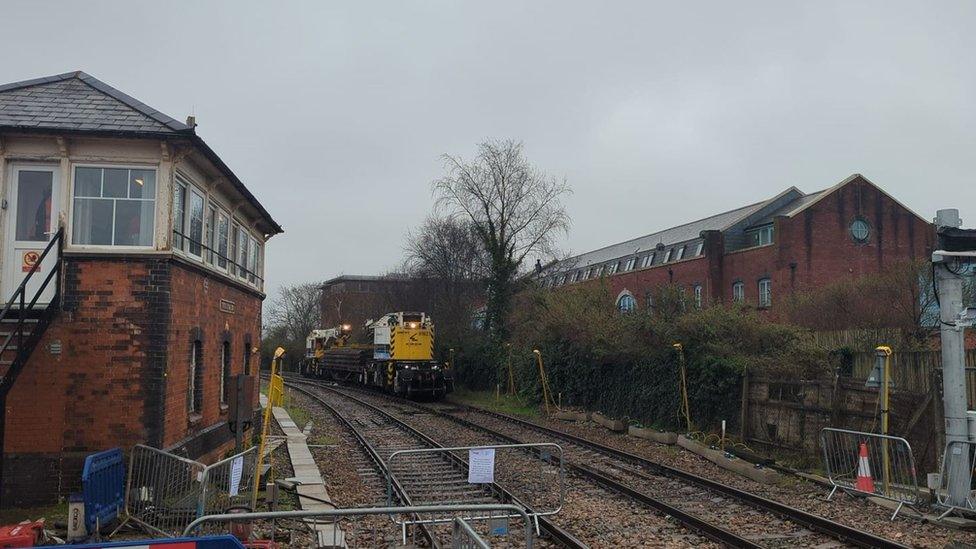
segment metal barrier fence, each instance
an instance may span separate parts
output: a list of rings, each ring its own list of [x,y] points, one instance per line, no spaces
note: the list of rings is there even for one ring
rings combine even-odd
[[[521,499],[530,499],[525,503],[537,509],[528,515],[534,518],[557,514],[564,505],[566,492],[563,453],[562,447],[555,443],[527,443],[521,444],[407,449],[393,452],[387,460],[387,503],[392,506],[394,477],[412,470],[405,464],[398,466],[397,460],[404,462],[411,457],[427,454],[444,454],[462,452],[468,452],[469,482],[472,482],[471,469],[480,469],[487,474],[487,467],[491,469],[491,480],[478,482],[472,484],[490,484],[494,483],[495,467],[495,453],[499,450],[513,450],[519,452],[521,458],[525,458],[523,451],[528,450],[533,451],[537,455],[534,459],[538,465],[537,475],[516,466],[511,472],[504,466],[498,471],[509,487],[519,486],[523,490],[512,494]],[[429,523],[446,523],[453,522],[455,515],[446,515],[442,517],[433,516],[425,519],[409,520],[399,524],[405,529],[408,524]],[[557,494],[545,494],[531,491],[531,487],[542,488],[553,488],[552,477],[558,475]],[[476,452],[482,452],[491,450],[491,463],[472,463]],[[467,520],[487,520],[492,521],[504,519],[505,516],[490,515],[463,517]],[[552,465],[554,452],[559,467]],[[436,482],[437,478],[432,478],[431,482]]]
[[[955,510],[972,512],[976,510],[976,494],[973,490],[973,466],[976,462],[976,441],[949,441],[946,445],[940,471],[940,485],[936,493],[936,499],[939,505],[947,509],[939,518],[943,518]],[[965,479],[961,485],[968,488],[963,494],[952,495],[949,488],[960,475]]]
[[[242,453],[208,466],[199,462],[144,445],[137,445],[132,449],[125,498],[125,522],[130,520],[155,533],[166,536],[175,536],[195,519],[209,513],[222,512],[233,506],[249,506],[253,490],[257,448],[251,448]]]
[[[452,549],[490,549],[488,543],[473,529],[470,524],[460,517],[456,517],[453,522],[452,541]]]
[[[190,536],[206,523],[251,522],[257,520],[308,519],[329,518],[335,525],[341,517],[361,517],[383,515],[393,518],[394,522],[401,523],[394,518],[401,515],[421,516],[426,515],[441,515],[447,513],[454,515],[465,514],[486,516],[490,515],[506,517],[510,516],[520,518],[523,523],[524,547],[532,549],[534,545],[534,534],[530,517],[525,510],[515,505],[507,504],[464,504],[460,505],[444,505],[331,509],[292,511],[280,511],[249,513],[209,515],[198,518],[186,526],[182,533],[183,536]],[[512,542],[517,540],[509,540],[508,546],[517,546]],[[471,531],[478,535],[476,531],[468,524]],[[506,531],[506,535],[513,535]]]
[[[126,519],[137,523],[150,531],[166,536],[174,535],[197,517],[200,498],[200,482],[206,466],[198,462],[143,445],[136,445],[131,453],[125,505]]]
[[[119,516],[124,506],[125,496],[125,465],[123,453],[119,447],[87,456],[85,460],[82,475],[82,489],[85,514],[85,521],[86,531],[90,533],[98,530],[102,525],[107,524]]]
[[[253,447],[241,453],[208,466],[204,470],[201,483],[200,502],[197,516],[223,512],[232,507],[246,507],[250,509],[255,484],[254,477],[256,473],[258,447]]]
[[[912,506],[921,504],[923,500],[918,484],[914,456],[910,445],[904,438],[870,433],[831,428],[823,428],[820,435],[824,456],[824,462],[828,477],[833,487],[827,499],[830,500],[838,489],[889,499],[898,503],[891,520],[896,517],[904,505]]]

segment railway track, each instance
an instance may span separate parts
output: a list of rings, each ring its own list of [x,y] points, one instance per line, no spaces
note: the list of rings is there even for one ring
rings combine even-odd
[[[847,545],[863,547],[882,547],[901,548],[905,546],[774,501],[592,441],[545,427],[526,420],[474,407],[459,405],[444,406],[423,404],[356,388],[355,391],[402,406],[409,406],[452,421],[470,429],[476,429],[508,443],[524,443],[526,433],[542,434],[549,440],[558,439],[566,450],[566,468],[572,472],[679,520],[684,525],[721,544],[736,547],[823,547]],[[736,525],[733,532],[716,524]]]
[[[497,484],[475,485],[467,483],[467,463],[452,453],[410,454],[393,469],[392,488],[396,499],[403,505],[425,505],[459,503],[514,503],[533,513],[531,509]],[[285,385],[300,392],[328,410],[354,435],[384,477],[389,473],[389,458],[395,451],[420,448],[438,448],[443,447],[425,434],[376,406],[355,397],[336,391],[342,398],[329,401],[289,379]],[[575,549],[588,547],[570,533],[554,524],[544,517],[538,517],[538,526],[557,546]],[[421,538],[432,547],[441,547],[443,539],[451,534],[443,528],[419,522],[416,526]]]

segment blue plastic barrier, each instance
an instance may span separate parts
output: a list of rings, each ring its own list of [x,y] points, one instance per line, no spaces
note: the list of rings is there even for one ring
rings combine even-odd
[[[74,549],[133,548],[168,549],[245,549],[238,539],[230,535],[221,535],[219,536],[212,536],[188,538],[174,538],[139,540],[105,543],[100,543],[66,546]],[[56,547],[64,549],[64,545],[58,546],[41,546],[44,547]]]
[[[82,476],[82,480],[86,528],[89,533],[95,532],[96,525],[106,525],[116,518],[124,506],[125,488],[125,467],[123,454],[120,448],[115,448],[86,456]]]

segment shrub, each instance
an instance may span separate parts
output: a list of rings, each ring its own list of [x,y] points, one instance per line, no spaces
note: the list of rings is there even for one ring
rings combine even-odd
[[[687,367],[690,407],[693,420],[702,428],[714,427],[723,419],[737,424],[742,373],[747,370],[757,373],[809,378],[822,376],[829,372],[827,357],[801,329],[772,322],[746,307],[715,306],[699,310],[691,306],[677,288],[663,287],[653,297],[653,311],[644,306],[626,315],[616,310],[610,291],[603,282],[555,291],[529,290],[518,295],[509,323],[512,364],[523,395],[540,399],[539,373],[532,351],[540,349],[554,395],[561,395],[562,404],[576,405],[649,424],[679,428],[678,407],[679,391],[678,356],[671,344],[682,342]],[[475,389],[493,389],[496,383],[505,384],[508,348],[492,348],[474,333],[457,370],[459,382]]]

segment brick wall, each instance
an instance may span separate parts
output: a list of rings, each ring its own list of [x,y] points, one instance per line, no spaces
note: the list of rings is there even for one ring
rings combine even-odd
[[[220,372],[220,345],[225,338],[230,342],[232,375],[244,372],[245,341],[255,348],[260,344],[261,296],[221,280],[215,275],[168,258],[150,259],[84,256],[65,256],[63,304],[7,398],[3,488],[4,505],[47,503],[79,489],[81,465],[87,453],[118,446],[126,450],[138,442],[158,447],[180,446],[192,458],[220,455],[234,445],[232,435],[225,425],[227,412],[218,403]],[[191,329],[202,333],[204,345],[204,401],[200,417],[191,422],[187,416],[186,389]],[[234,313],[221,312],[221,299],[233,303]],[[51,353],[52,342],[61,344],[60,354]],[[257,373],[257,356],[251,356],[252,373]],[[259,406],[255,391],[252,407]]]
[[[250,374],[258,375],[258,354],[252,354],[250,348],[259,347],[261,320],[261,298],[255,294],[223,281],[217,275],[180,263],[175,263],[172,270],[173,283],[167,376],[166,399],[170,404],[166,415],[163,446],[169,447],[220,422],[226,422],[228,407],[220,403],[221,363],[224,342],[229,343],[231,377],[244,372],[246,358],[249,362]],[[192,343],[197,337],[201,340],[203,354],[203,396],[201,410],[191,418],[188,412],[188,396],[189,370]],[[252,407],[258,407],[258,392],[252,395]],[[225,312],[232,302],[234,312]],[[215,444],[226,442],[218,438],[213,439]],[[224,311],[220,308],[223,299]]]
[[[731,302],[733,283],[743,282],[745,305],[758,305],[760,279],[769,278],[772,284],[772,308],[787,295],[843,280],[879,272],[888,267],[909,260],[927,258],[935,241],[932,226],[863,178],[856,178],[793,217],[779,216],[774,219],[774,240],[772,244],[725,253],[722,232],[705,231],[704,256],[614,275],[607,280],[615,296],[625,288],[635,296],[639,307],[644,306],[646,293],[670,282],[690,290],[695,284],[702,284],[705,298],[714,302]],[[850,226],[856,217],[868,221],[871,232],[866,242],[856,242],[851,235]]]

